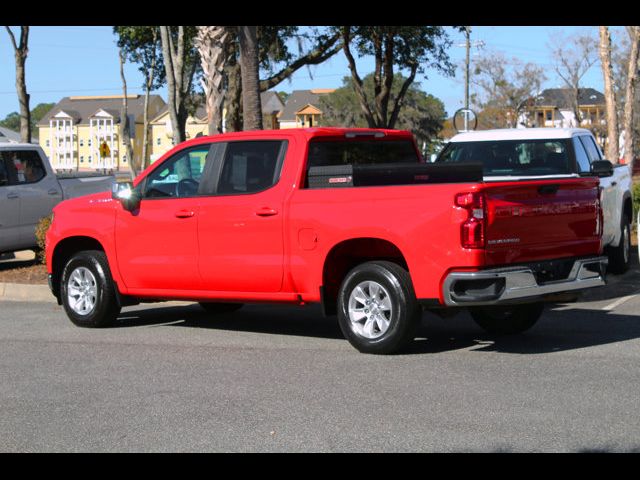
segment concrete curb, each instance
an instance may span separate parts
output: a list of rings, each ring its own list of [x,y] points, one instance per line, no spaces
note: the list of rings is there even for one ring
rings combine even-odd
[[[58,303],[47,285],[42,285],[7,283],[0,282],[0,301],[4,300],[11,301],[33,301]]]

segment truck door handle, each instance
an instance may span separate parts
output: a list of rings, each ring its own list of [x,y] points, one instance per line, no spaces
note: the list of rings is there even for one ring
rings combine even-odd
[[[260,209],[256,212],[257,217],[258,216],[265,217],[277,215],[278,211],[275,209],[267,207],[264,207]]]
[[[55,189],[51,189],[48,191],[48,195],[55,196],[53,195],[57,195],[60,193]]]
[[[14,192],[11,192],[7,194],[7,198],[10,199],[12,199],[19,198],[19,194]]]
[[[617,182],[615,181],[614,180],[611,184],[612,187],[617,185]]]
[[[180,218],[189,218],[194,216],[195,214],[195,212],[190,210],[180,210],[175,213],[175,217]]]

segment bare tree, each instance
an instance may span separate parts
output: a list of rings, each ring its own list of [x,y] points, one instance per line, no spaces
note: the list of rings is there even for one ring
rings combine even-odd
[[[259,60],[259,56],[256,30],[257,26],[238,26],[239,55],[239,60],[241,73],[242,91],[243,121],[243,130],[260,130],[263,128],[260,95]]]
[[[119,52],[120,74],[123,87],[123,103],[121,112],[120,131],[122,142],[125,148],[126,156],[130,166],[132,176],[135,177],[140,170],[140,162],[136,161],[139,159],[134,159],[134,154],[131,142],[130,130],[131,128],[128,112],[128,103],[126,78],[124,72],[124,64],[126,60],[126,54],[122,48]],[[134,129],[135,127],[135,120],[134,122]]]
[[[542,84],[546,79],[543,68],[531,63],[524,64],[515,58],[509,60],[501,52],[490,52],[480,58],[475,62],[474,73],[472,82],[480,91],[480,96],[474,96],[474,101],[484,112],[487,120],[495,122],[502,127],[515,128],[519,118],[531,99],[539,93]]]
[[[18,42],[9,26],[5,26],[10,38],[14,51],[16,74],[16,79],[15,83],[20,107],[20,128],[21,140],[26,143],[31,142],[31,115],[29,105],[30,96],[27,92],[25,73],[25,65],[28,54],[28,48],[29,26],[20,26],[20,37]]]
[[[143,133],[142,156],[142,171],[150,165],[149,145],[149,103],[150,93],[154,84],[155,69],[156,67],[157,59],[154,48],[154,53],[152,54],[150,66],[145,72],[145,92],[143,116]],[[153,33],[154,41],[154,45],[156,41],[157,31],[155,28]]]
[[[168,92],[168,106],[172,127],[174,144],[184,142],[186,138],[187,103],[190,92],[195,71],[197,65],[195,61],[189,58],[190,50],[185,26],[178,26],[176,32],[169,26],[160,26],[160,31],[164,63],[166,72]]]
[[[568,38],[557,38],[555,44],[552,48],[552,53],[554,61],[554,70],[563,81],[570,92],[569,104],[571,104],[578,127],[582,121],[582,116],[579,110],[579,95],[582,78],[598,59],[598,49],[596,40],[591,35],[578,35]]]
[[[627,81],[625,99],[635,99],[636,86],[638,81],[638,62],[640,51],[640,26],[628,26],[627,31],[630,38],[631,48],[628,65]],[[633,125],[635,101],[625,101],[623,121],[623,128],[625,132],[624,141],[624,154],[625,162],[632,170],[635,155],[634,142],[635,138]]]
[[[600,38],[599,51],[605,88],[605,96],[607,115],[607,136],[606,157],[612,161],[617,163],[619,156],[619,134],[616,107],[617,106],[612,63],[611,38],[610,32],[608,26],[600,26],[599,29]]]
[[[127,61],[138,65],[138,70],[143,74],[144,101],[141,170],[149,166],[149,152],[150,148],[149,139],[149,114],[150,92],[164,85],[165,75],[158,26],[114,26],[114,33],[118,36],[117,46],[125,52]]]
[[[231,40],[229,29],[223,26],[198,26],[198,32],[194,42],[198,50],[203,71],[201,82],[205,94],[208,122],[209,135],[222,133],[223,125],[223,106],[224,94],[223,83],[228,45]]]

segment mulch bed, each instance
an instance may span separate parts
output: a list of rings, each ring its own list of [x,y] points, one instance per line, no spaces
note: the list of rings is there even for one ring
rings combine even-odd
[[[47,277],[46,266],[39,263],[35,260],[24,261],[24,260],[7,260],[0,263],[0,283],[38,284],[47,284]]]

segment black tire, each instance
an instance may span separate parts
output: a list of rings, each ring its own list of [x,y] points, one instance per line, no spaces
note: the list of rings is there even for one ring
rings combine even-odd
[[[65,310],[70,320],[79,327],[94,328],[106,327],[113,324],[121,310],[118,304],[115,289],[115,285],[112,279],[106,256],[103,251],[91,250],[77,253],[67,262],[63,270],[60,288],[61,299]],[[80,273],[81,269],[86,269],[92,274],[95,281],[95,294],[92,308],[86,312],[80,312],[72,305],[69,297],[70,289],[70,280],[75,271]],[[94,282],[89,281],[88,287]]]
[[[623,274],[629,269],[631,261],[631,225],[630,220],[627,216],[623,214],[621,226],[621,236],[619,244],[617,247],[610,247],[608,250],[608,256],[609,262],[608,267],[608,271],[615,274]]]
[[[207,313],[212,314],[220,314],[231,313],[236,311],[243,307],[243,304],[237,303],[226,303],[204,302],[199,302],[199,304]]]
[[[505,335],[518,334],[528,330],[536,324],[543,312],[544,308],[544,303],[534,303],[532,304],[527,304],[508,306],[499,306],[473,307],[469,309],[473,320],[483,329],[487,332],[493,334]]]
[[[360,352],[376,354],[388,354],[400,352],[415,338],[415,332],[420,320],[422,311],[417,301],[409,273],[397,264],[384,261],[375,261],[361,264],[352,269],[344,279],[338,293],[337,305],[339,325],[346,339]],[[365,303],[354,300],[356,306],[362,304],[362,309],[353,308],[354,314],[366,315],[362,320],[362,330],[359,322],[353,321],[350,316],[350,298],[359,285],[371,285],[371,281],[376,286],[375,290],[380,293],[375,304],[375,310],[365,310]],[[373,328],[371,325],[380,326],[383,319],[379,316],[384,316],[386,328]],[[369,339],[364,331],[366,324],[370,324]],[[389,307],[388,311],[378,305],[378,300]],[[368,295],[373,296],[370,289]],[[377,316],[373,319],[368,315]]]

